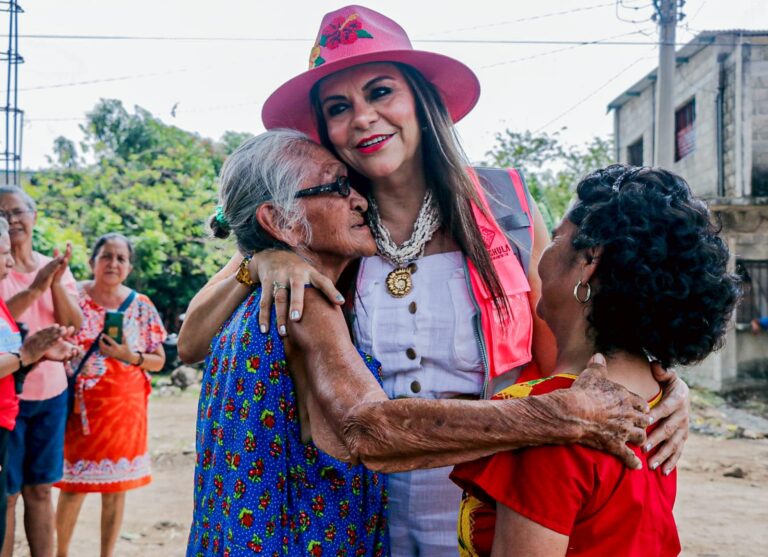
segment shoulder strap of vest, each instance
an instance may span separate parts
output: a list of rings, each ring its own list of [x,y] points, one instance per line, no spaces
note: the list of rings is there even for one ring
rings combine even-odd
[[[533,244],[533,233],[532,218],[530,207],[532,202],[529,191],[522,175],[517,169],[512,168],[506,169],[482,167],[475,167],[474,169],[486,193],[487,202],[494,218],[505,234],[527,277]]]

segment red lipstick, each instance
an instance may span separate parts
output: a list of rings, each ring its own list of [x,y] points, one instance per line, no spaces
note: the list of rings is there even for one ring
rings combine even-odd
[[[363,139],[356,145],[356,149],[363,154],[369,154],[379,150],[385,146],[394,134],[378,134]]]

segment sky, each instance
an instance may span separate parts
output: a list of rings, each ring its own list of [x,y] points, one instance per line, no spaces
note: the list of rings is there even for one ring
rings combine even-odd
[[[21,0],[19,52],[26,62],[19,67],[19,107],[25,112],[22,164],[27,170],[48,167],[54,139],[62,135],[78,142],[83,137],[78,127],[100,98],[119,98],[130,111],[137,104],[167,123],[217,140],[227,130],[263,132],[260,115],[263,102],[281,83],[306,70],[308,57],[323,15],[344,5],[338,1],[174,0]],[[558,133],[565,142],[579,146],[595,136],[607,137],[612,131],[612,116],[606,112],[607,104],[657,65],[656,26],[650,19],[654,11],[651,0],[525,0],[450,2],[446,0],[369,1],[364,4],[396,20],[407,31],[416,49],[438,52],[461,60],[476,72],[483,88],[478,106],[457,126],[469,159],[479,162],[493,145],[495,134],[506,130]],[[702,29],[768,29],[768,0],[688,0],[683,9],[686,16],[677,29],[677,42],[688,42]],[[555,44],[559,41],[637,42],[643,44]],[[7,14],[0,12],[0,28],[7,29]],[[72,38],[64,37],[130,37],[134,39]]]

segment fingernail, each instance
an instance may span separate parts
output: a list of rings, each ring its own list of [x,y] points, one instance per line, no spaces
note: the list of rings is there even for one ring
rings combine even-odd
[[[285,325],[280,325],[279,327],[279,331],[280,335],[285,336],[286,334],[286,329]]]
[[[342,303],[346,300],[345,299],[341,294],[337,294],[335,298],[336,300],[337,301]]]
[[[298,310],[293,310],[290,315],[291,319],[295,321],[296,320],[298,320],[300,316],[300,314]]]
[[[260,324],[259,327],[260,331],[262,334],[266,334],[267,330],[267,326],[264,324]]]
[[[592,363],[600,365],[605,365],[606,361],[604,357],[601,353],[597,353],[592,356],[592,357],[590,361]]]
[[[651,416],[649,416],[649,425],[654,423],[654,418]]]
[[[659,464],[658,462],[653,462],[650,467],[652,471],[653,470],[656,470],[658,468]]]
[[[645,452],[649,452],[652,448],[652,444],[650,443],[649,443],[645,445]]]
[[[665,472],[663,472],[665,476],[667,476],[671,473],[672,469],[670,468],[667,469],[663,471]]]

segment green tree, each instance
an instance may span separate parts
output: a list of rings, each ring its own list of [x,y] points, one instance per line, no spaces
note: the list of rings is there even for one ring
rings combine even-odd
[[[551,134],[543,133],[537,134],[530,131],[517,132],[508,129],[495,135],[495,145],[485,154],[489,158],[484,162],[490,166],[505,167],[515,167],[522,170],[532,195],[536,201],[548,226],[551,230],[562,217],[572,198],[578,181],[586,174],[613,162],[613,153],[612,140],[596,137],[581,147],[570,146],[562,143],[558,132]]]
[[[136,250],[134,270],[128,281],[131,286],[147,294],[155,302],[169,327],[174,328],[190,299],[231,254],[231,244],[207,239],[207,220],[214,210],[216,201],[215,179],[225,157],[247,134],[227,133],[222,142],[215,142],[164,123],[139,106],[130,114],[119,100],[105,99],[87,114],[87,121],[82,127],[85,137],[82,148],[94,154],[96,163],[81,166],[77,163],[61,165],[35,175],[29,190],[42,209],[35,244],[41,251],[48,252],[70,240],[75,247],[72,268],[79,279],[88,277],[88,250],[98,236],[108,232],[121,232],[133,240]]]
[[[54,145],[53,150],[56,157],[56,163],[63,167],[71,168],[77,166],[78,162],[77,150],[74,142],[62,136],[58,136],[54,141]],[[54,162],[49,156],[48,158],[49,162]]]

